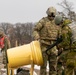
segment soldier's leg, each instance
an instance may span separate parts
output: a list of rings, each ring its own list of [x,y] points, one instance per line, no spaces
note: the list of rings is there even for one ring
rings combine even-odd
[[[57,65],[57,75],[62,75],[63,70],[64,66],[63,68],[62,63],[59,58]]]
[[[76,75],[72,73],[74,73],[74,67],[70,66],[68,66],[67,68],[66,66],[65,75],[74,75]]]
[[[49,75],[57,75],[57,55],[52,52],[51,53],[49,57],[48,56],[49,64]]]
[[[65,70],[66,66],[67,56],[69,51],[63,51],[59,56],[58,60],[57,69],[57,74],[60,75],[65,75]]]
[[[43,64],[40,68],[40,75],[47,75],[47,70],[46,72],[47,64],[47,56],[45,52],[43,52]]]
[[[6,58],[5,51],[2,52],[3,56],[3,60],[4,68],[6,68]]]
[[[57,75],[63,75],[61,74],[65,75],[63,74],[65,69],[65,64],[66,58],[65,60],[66,56],[65,58],[66,54],[65,56],[64,51],[59,57],[58,55],[57,67]]]
[[[3,61],[4,67],[6,70],[7,75],[9,75],[10,71],[9,73],[8,62],[7,57],[7,53],[4,49],[2,52],[3,56]]]
[[[75,75],[76,75],[76,66],[75,68]]]
[[[65,75],[75,75],[76,62],[76,52],[69,52],[68,57],[67,55],[68,58],[67,59],[66,66]]]

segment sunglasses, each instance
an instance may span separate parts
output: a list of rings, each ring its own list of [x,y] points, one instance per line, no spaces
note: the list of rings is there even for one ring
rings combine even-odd
[[[54,13],[49,14],[51,15],[47,15],[50,17],[55,17]]]

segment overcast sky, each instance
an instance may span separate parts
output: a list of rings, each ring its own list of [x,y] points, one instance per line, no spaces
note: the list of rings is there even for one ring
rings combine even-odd
[[[57,9],[57,10],[62,11],[62,8],[56,4],[59,3],[63,0],[0,0],[0,23],[3,22],[15,23],[19,22],[23,23],[28,22],[35,22],[39,21],[42,17],[46,16],[46,11],[48,7],[53,6]],[[69,2],[73,2],[74,6],[74,10],[76,10],[76,5],[75,7],[76,3],[75,5],[76,1],[76,0],[68,0]]]

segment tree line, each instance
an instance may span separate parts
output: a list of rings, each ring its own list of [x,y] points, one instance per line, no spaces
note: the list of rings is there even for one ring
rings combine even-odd
[[[18,23],[14,24],[8,23],[1,23],[0,25],[1,29],[2,27],[5,33],[8,37],[10,41],[11,45],[11,47],[15,47],[17,45],[21,45],[30,43],[33,39],[32,34],[33,28],[35,24],[36,23]]]

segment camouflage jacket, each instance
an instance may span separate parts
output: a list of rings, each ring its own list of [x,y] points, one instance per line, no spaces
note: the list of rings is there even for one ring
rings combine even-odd
[[[49,41],[53,40],[53,41],[57,39],[57,36],[58,38],[61,34],[61,27],[55,24],[53,19],[52,21],[47,18],[49,17],[45,17],[43,18],[35,25],[33,34],[34,38],[35,39],[39,37],[39,39],[45,41],[43,42],[47,41],[51,40]]]
[[[70,48],[71,44],[71,40],[72,34],[71,30],[68,25],[62,25],[62,36],[63,42],[60,43],[59,46],[66,49],[66,48]]]

